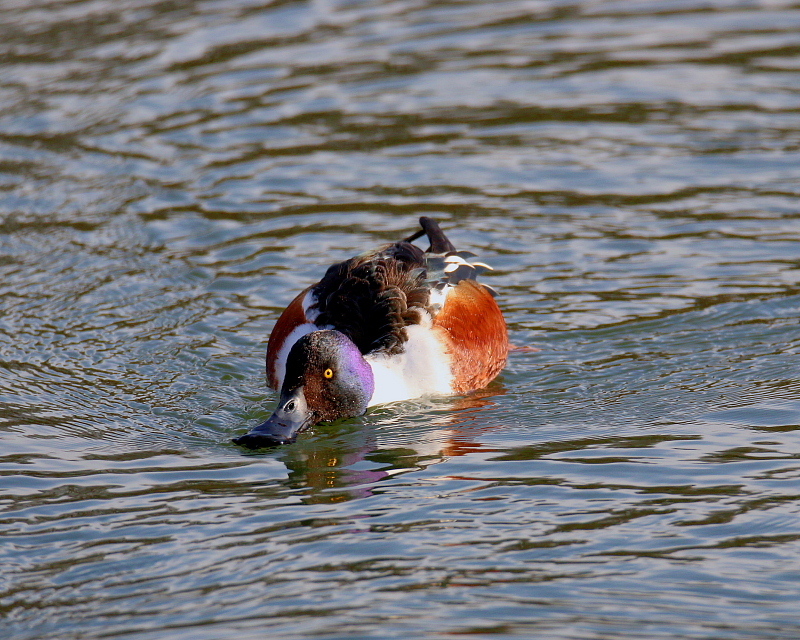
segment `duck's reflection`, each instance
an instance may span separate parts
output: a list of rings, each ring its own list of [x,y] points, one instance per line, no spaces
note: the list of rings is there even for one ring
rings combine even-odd
[[[494,398],[505,394],[505,389],[497,383],[490,387],[465,397],[434,400],[427,404],[418,403],[416,412],[406,404],[381,408],[363,419],[317,428],[314,434],[283,449],[281,459],[289,471],[288,484],[293,488],[304,489],[308,503],[331,503],[369,496],[380,491],[379,483],[390,476],[421,469],[448,458],[478,451],[489,451],[480,442],[480,435],[497,427],[488,417],[490,409],[495,405]]]

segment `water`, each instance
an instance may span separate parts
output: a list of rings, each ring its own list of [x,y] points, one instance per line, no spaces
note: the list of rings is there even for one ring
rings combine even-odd
[[[779,1],[369,1],[4,1],[0,14],[0,631],[10,640],[338,638],[757,639],[798,638],[797,597],[800,582],[800,216],[800,4]],[[229,441],[268,415],[275,396],[263,386],[263,358],[270,329],[283,306],[332,262],[411,232],[420,213],[437,217],[457,245],[489,261],[514,344],[540,349],[515,351],[504,374],[484,392],[465,398],[435,398],[377,408],[365,417],[323,427],[275,451],[246,452]]]

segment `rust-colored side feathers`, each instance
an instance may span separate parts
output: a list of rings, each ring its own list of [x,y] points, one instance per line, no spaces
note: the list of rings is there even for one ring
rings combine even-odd
[[[454,393],[465,393],[482,388],[498,375],[505,365],[508,356],[509,346],[506,324],[501,311],[491,293],[484,287],[473,280],[463,280],[449,294],[443,307],[434,320],[434,327],[444,332],[452,360]]]

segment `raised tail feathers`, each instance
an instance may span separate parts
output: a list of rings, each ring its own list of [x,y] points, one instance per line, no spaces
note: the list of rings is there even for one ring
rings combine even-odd
[[[426,252],[429,253],[443,254],[456,251],[455,247],[449,240],[441,229],[436,221],[423,215],[419,220],[420,225],[422,229],[417,231],[410,236],[404,239],[405,242],[411,242],[424,235],[428,237],[430,245]]]

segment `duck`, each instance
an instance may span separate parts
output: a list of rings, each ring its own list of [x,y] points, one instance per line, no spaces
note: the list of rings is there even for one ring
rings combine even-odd
[[[510,349],[507,326],[493,289],[476,278],[492,267],[482,262],[469,261],[478,256],[468,251],[457,251],[434,218],[419,217],[420,228],[405,239],[378,247],[329,267],[321,280],[300,292],[278,317],[268,340],[266,358],[267,386],[280,393],[277,405],[269,418],[232,442],[251,449],[293,443],[300,433],[315,425],[363,415],[372,406],[429,396],[464,395],[486,387],[505,367]],[[430,245],[426,251],[412,242],[425,235]]]

